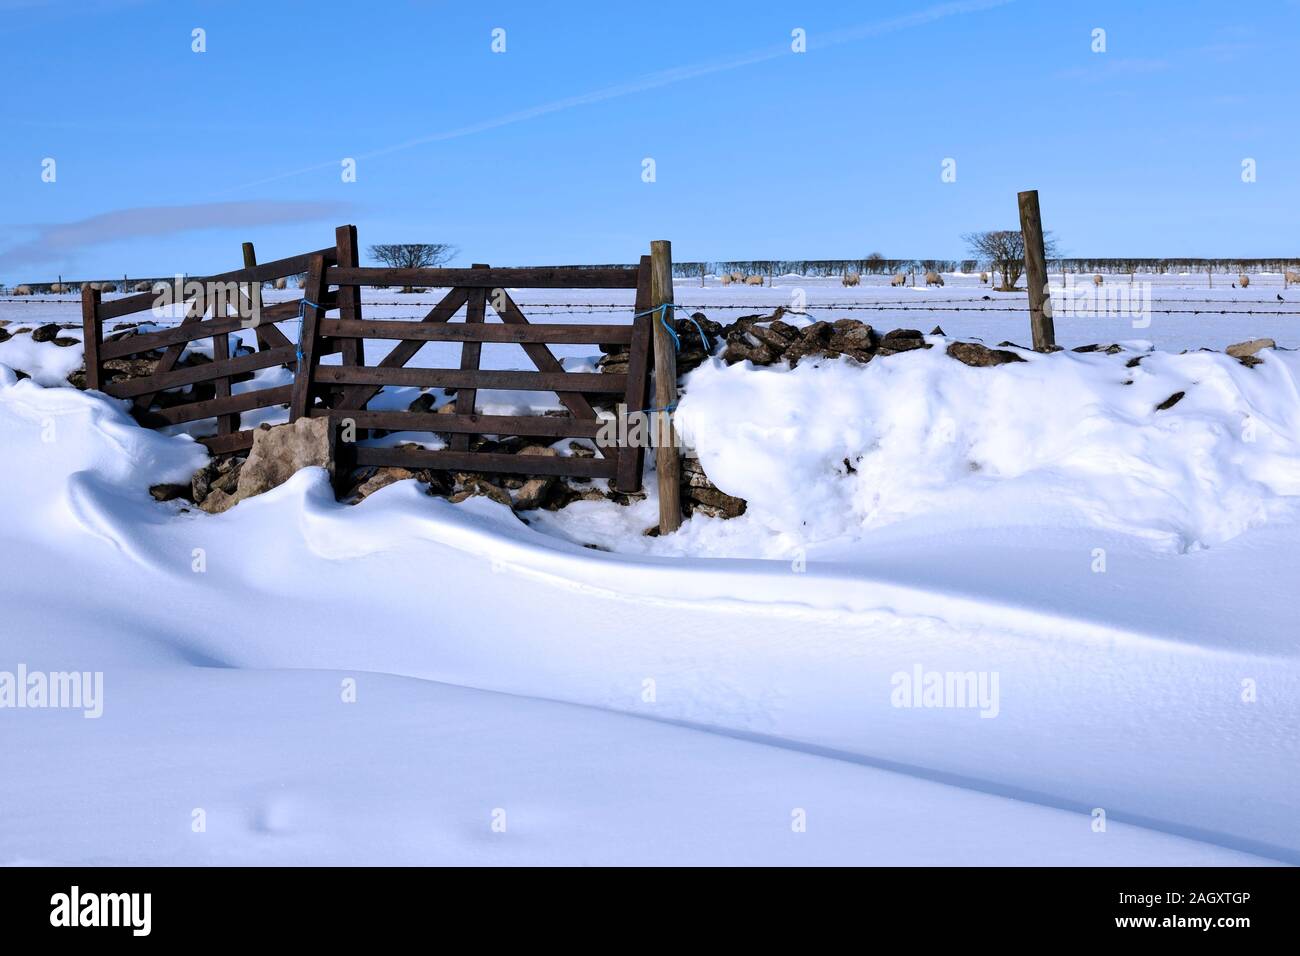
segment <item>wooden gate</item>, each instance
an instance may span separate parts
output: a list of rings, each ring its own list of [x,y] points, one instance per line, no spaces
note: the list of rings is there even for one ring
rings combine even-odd
[[[291,407],[292,417],[322,416],[354,422],[356,428],[449,434],[448,447],[438,451],[356,446],[352,453],[357,466],[397,466],[510,474],[555,475],[610,479],[617,489],[628,492],[640,489],[644,448],[599,446],[597,458],[529,456],[470,450],[471,435],[596,438],[604,423],[590,403],[589,394],[615,394],[628,411],[646,409],[651,335],[649,256],[636,268],[526,268],[414,269],[362,268],[342,262],[333,267],[320,254],[311,260],[305,298],[324,307],[306,306],[302,332],[303,356]],[[530,322],[506,290],[511,288],[636,289],[635,306],[630,324],[546,324]],[[419,321],[364,320],[361,314],[361,286],[400,286],[448,288],[447,294]],[[478,390],[507,389],[556,392],[566,415],[484,415],[474,410]],[[454,414],[366,409],[369,401],[385,386],[457,389]],[[548,347],[555,344],[619,345],[629,349],[627,374],[567,372]],[[479,368],[483,343],[513,343],[521,346],[537,371],[498,371]],[[428,342],[461,342],[459,368],[411,367],[407,365]],[[366,365],[362,340],[395,340],[398,344],[378,363]],[[340,365],[321,365],[319,359],[331,342],[342,352]],[[489,304],[502,322],[487,322]],[[465,322],[449,321],[464,308]],[[336,285],[339,292],[332,298],[327,290]],[[325,317],[335,307],[340,318]]]
[[[198,438],[215,454],[246,450],[252,445],[252,430],[240,430],[241,412],[290,403],[294,386],[287,384],[232,393],[231,385],[258,370],[281,365],[296,369],[297,346],[273,323],[297,319],[301,308],[297,299],[262,308],[256,325],[245,315],[227,314],[228,298],[213,291],[232,283],[251,285],[304,273],[315,260],[337,262],[338,249],[325,249],[209,277],[188,279],[203,290],[188,297],[179,289],[173,299],[186,310],[179,326],[146,332],[104,336],[104,323],[152,310],[160,297],[153,291],[104,302],[98,290],[82,288],[82,305],[87,387],[117,398],[133,399],[131,413],[143,426],[155,428],[216,418],[216,435]],[[188,344],[209,337],[213,343],[213,362],[177,367]],[[230,335],[246,328],[255,328],[258,352],[230,357]],[[142,357],[153,363],[147,375],[122,376],[109,362]],[[178,389],[213,382],[211,397],[187,399]],[[246,292],[240,299],[245,306],[249,301]]]

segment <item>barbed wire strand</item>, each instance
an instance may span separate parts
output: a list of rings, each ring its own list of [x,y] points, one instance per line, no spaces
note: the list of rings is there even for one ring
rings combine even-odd
[[[760,303],[732,304],[713,303],[693,305],[679,304],[677,308],[686,311],[750,310],[757,314],[782,310],[787,314],[807,316],[819,312],[865,312],[1002,313],[1019,316],[1028,312],[1027,304],[1008,302],[995,305],[978,305],[966,299],[948,299],[925,302],[829,303],[807,304],[801,311],[785,303],[775,304]],[[1153,308],[1123,311],[1113,316],[1099,310],[1079,309],[1067,311],[1057,307],[1055,317],[1067,319],[1125,318],[1134,315],[1187,315],[1300,316],[1300,309],[1266,308],[1262,309],[1212,308]],[[585,315],[627,310],[633,307],[626,303],[523,303],[529,311],[546,310],[548,315]],[[182,325],[182,319],[149,319],[136,324],[159,328],[176,327]],[[418,313],[393,316],[371,316],[375,321],[422,321],[427,315]],[[1220,300],[1187,299],[1181,300],[1160,299],[1161,303],[1184,303],[1204,306],[1220,304]],[[0,302],[35,303],[40,302],[66,304],[71,300],[37,300],[24,297],[19,299],[0,299]],[[361,303],[373,308],[408,306],[412,303]],[[1273,305],[1265,300],[1225,303],[1229,305]],[[134,326],[130,321],[118,323],[110,332],[125,331]],[[53,323],[69,329],[80,329],[80,323]],[[961,304],[941,306],[940,302]],[[294,321],[290,318],[278,321]]]

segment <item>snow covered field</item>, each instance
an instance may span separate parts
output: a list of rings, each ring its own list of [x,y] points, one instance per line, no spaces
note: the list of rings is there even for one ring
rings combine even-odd
[[[994,292],[975,275],[947,273],[944,287],[890,287],[887,276],[864,275],[858,287],[843,287],[838,278],[778,276],[774,286],[722,285],[715,277],[675,279],[676,302],[699,309],[724,325],[738,316],[806,303],[810,320],[857,318],[880,329],[918,328],[927,333],[938,323],[953,337],[982,339],[992,345],[1004,340],[1026,343],[1029,336],[1025,291],[1006,293]],[[1284,287],[1281,274],[1254,274],[1248,289],[1232,288],[1235,276],[1215,274],[1211,289],[1204,274],[1136,274],[1131,282],[1127,275],[1106,275],[1100,293],[1135,300],[1149,285],[1152,312],[1149,327],[1124,316],[1082,314],[1056,317],[1057,341],[1065,347],[1145,338],[1162,350],[1223,346],[1259,335],[1268,335],[1285,347],[1300,347],[1300,286]],[[511,294],[529,316],[550,321],[626,321],[632,302],[631,290],[516,290]],[[0,295],[0,318],[28,322],[80,322],[79,295],[42,294],[27,298]],[[441,297],[441,289],[405,295],[394,289],[363,289],[367,316],[378,318],[417,317]],[[296,290],[264,292],[267,303],[298,297]],[[1091,276],[1069,276],[1075,287],[1092,288]],[[1053,290],[1062,291],[1062,276],[1054,271],[1049,277]],[[619,309],[600,308],[617,302]],[[122,296],[109,292],[106,301]]]
[[[937,346],[853,366],[843,360],[768,370],[708,363],[688,377],[678,419],[714,482],[751,503],[734,521],[694,517],[672,538],[646,538],[657,503],[582,502],[521,520],[486,498],[453,505],[400,481],[353,507],[336,504],[318,469],[216,517],[150,499],[149,484],[186,479],[205,457],[192,441],[138,429],[117,403],[58,386],[81,352],[17,335],[0,346],[0,436],[9,472],[0,499],[0,670],[104,672],[103,716],[87,720],[78,709],[0,709],[0,863],[1014,863],[1141,864],[1300,862],[1300,652],[1293,623],[1300,542],[1300,367],[1293,328],[1300,292],[1254,276],[1249,290],[1164,275],[1155,283],[1149,327],[1125,317],[1057,318],[1058,342],[1126,345],[1118,354],[1063,352],[989,370],[958,365]],[[958,304],[1005,310],[1024,301],[959,277],[931,290],[783,278],[771,289],[679,280],[676,297],[719,321],[805,301],[809,319],[861,318],[879,329],[942,327],[948,337],[1027,343],[1024,311],[942,311]],[[516,300],[532,319],[587,321],[630,315],[630,292],[521,291]],[[914,674],[977,674],[989,696],[970,707],[899,692]],[[8,328],[79,320],[75,296],[62,302],[0,301]],[[420,316],[438,296],[369,290],[368,317]],[[1278,341],[1254,369],[1207,351],[1260,335]],[[515,346],[484,346],[484,367],[527,367]],[[1243,315],[1160,314],[1209,296]],[[538,396],[492,393],[481,409],[538,408]],[[411,364],[455,364],[456,346],[430,345]],[[593,362],[589,348],[560,347],[569,368]],[[405,408],[414,391],[384,399]]]

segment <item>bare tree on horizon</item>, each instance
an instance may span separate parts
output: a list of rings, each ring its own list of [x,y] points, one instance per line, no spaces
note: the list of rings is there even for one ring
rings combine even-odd
[[[420,268],[432,268],[443,265],[455,256],[459,251],[456,246],[446,243],[418,243],[414,244],[381,244],[368,246],[369,258],[393,268],[415,269]],[[402,292],[408,293],[414,291],[412,286],[403,287]]]
[[[1024,242],[1022,233],[1018,230],[991,230],[964,234],[962,238],[967,244],[972,254],[979,259],[989,261],[994,271],[1001,272],[1003,281],[1001,291],[1012,291],[1024,268]],[[1045,258],[1055,258],[1057,254],[1057,243],[1050,233],[1044,233]]]

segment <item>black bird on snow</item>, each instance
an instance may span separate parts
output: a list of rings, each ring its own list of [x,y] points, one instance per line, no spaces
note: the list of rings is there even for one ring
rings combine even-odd
[[[1277,301],[1282,302],[1286,302],[1281,294],[1277,294],[1276,299],[1277,297]]]

